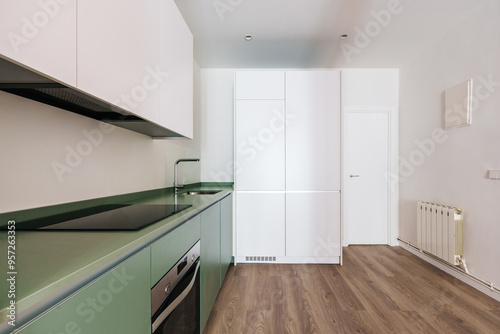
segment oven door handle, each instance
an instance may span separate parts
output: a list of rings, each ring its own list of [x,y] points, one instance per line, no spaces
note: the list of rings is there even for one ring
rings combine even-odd
[[[182,293],[159,315],[152,325],[152,332],[153,332],[160,326],[164,319],[166,319],[172,312],[184,299],[189,293],[193,287],[196,280],[197,273],[199,269],[200,265],[200,261],[198,261],[192,280]]]

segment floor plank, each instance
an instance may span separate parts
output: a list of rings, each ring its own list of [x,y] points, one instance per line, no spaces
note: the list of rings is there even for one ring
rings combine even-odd
[[[458,280],[399,247],[379,246],[349,246],[344,249],[344,265],[290,264],[240,264],[230,267],[203,334],[277,333],[282,334],[359,333],[465,333],[500,334],[500,303]]]

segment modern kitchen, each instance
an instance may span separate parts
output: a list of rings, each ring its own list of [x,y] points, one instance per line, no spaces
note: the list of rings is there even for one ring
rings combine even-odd
[[[500,199],[500,115],[497,111],[500,104],[500,5],[497,1],[325,0],[144,0],[27,0],[22,2],[4,1],[0,4],[0,153],[2,157],[0,207],[0,333],[272,333],[433,332],[496,333],[500,327],[500,287],[498,203]]]

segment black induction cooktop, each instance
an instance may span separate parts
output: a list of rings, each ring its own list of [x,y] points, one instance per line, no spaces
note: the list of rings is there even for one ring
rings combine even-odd
[[[143,228],[160,220],[171,216],[192,206],[187,204],[178,205],[168,204],[111,204],[109,205],[103,205],[72,212],[24,222],[18,222],[16,225],[16,230],[27,230],[52,231],[57,230],[114,231],[135,231]]]

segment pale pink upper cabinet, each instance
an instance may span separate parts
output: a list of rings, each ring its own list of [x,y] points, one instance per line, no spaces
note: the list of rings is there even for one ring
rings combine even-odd
[[[46,75],[56,80],[71,86],[76,86],[76,42],[77,38],[76,27],[76,0],[54,1],[46,1],[32,0],[16,1],[0,1],[0,54],[5,58],[19,63],[35,71]]]
[[[110,102],[127,110],[134,114],[156,123],[160,122],[159,109],[161,86],[169,77],[168,69],[162,65],[159,51],[160,47],[160,0],[85,0],[78,2],[78,78],[77,87],[103,100]]]
[[[172,0],[161,1],[161,14],[162,18],[160,24],[161,29],[160,40],[160,66],[168,74],[164,79],[160,87],[160,125],[189,138],[193,138],[193,36],[176,6]]]

